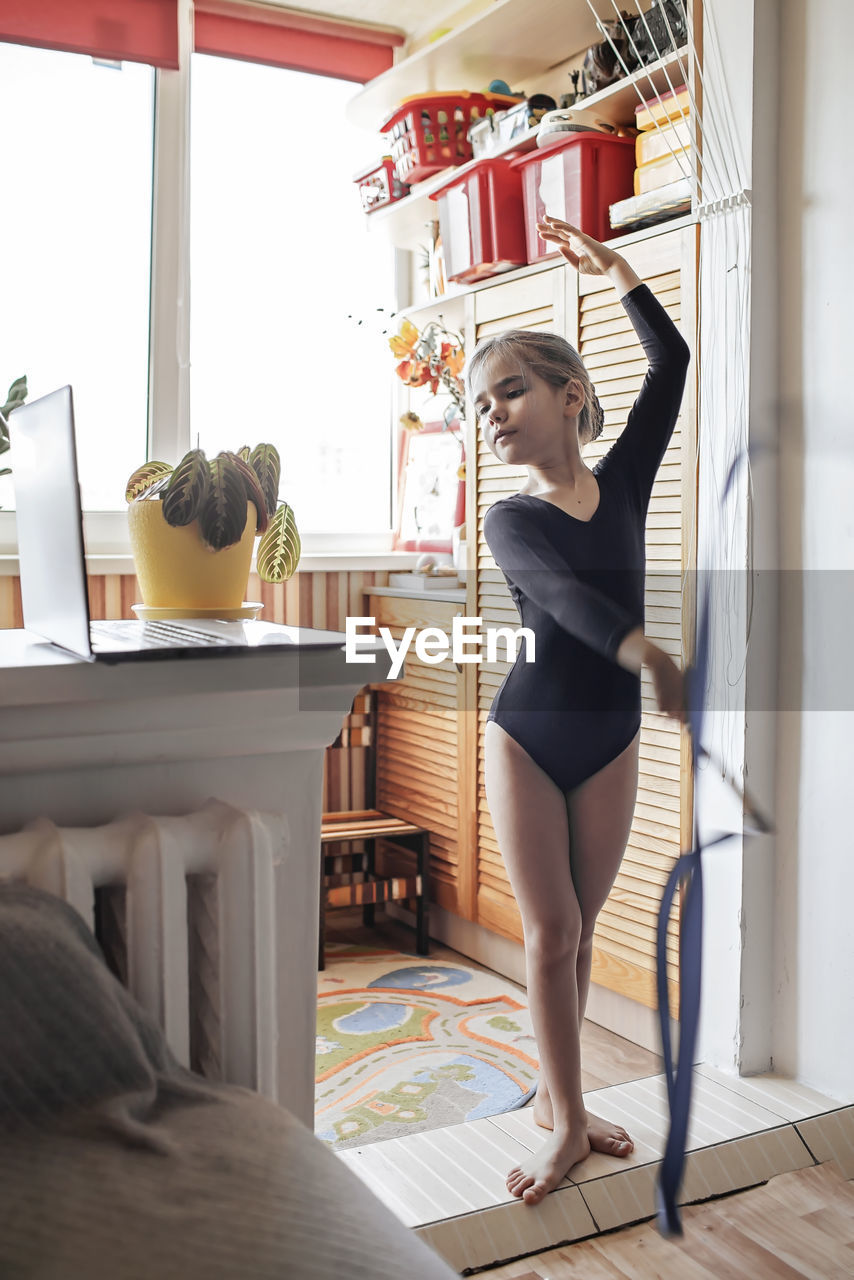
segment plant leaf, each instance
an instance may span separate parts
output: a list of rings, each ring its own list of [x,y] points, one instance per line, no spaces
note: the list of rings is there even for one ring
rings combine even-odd
[[[224,451],[224,456],[231,458],[243,478],[247,498],[252,501],[255,506],[257,514],[256,533],[264,533],[268,526],[269,520],[266,502],[266,496],[263,491],[255,469],[239,455]]]
[[[14,381],[11,385],[7,394],[7,400],[0,410],[7,419],[10,413],[24,403],[28,392],[26,374]]]
[[[216,551],[239,542],[244,531],[247,517],[247,496],[243,478],[231,457],[221,453],[209,463],[210,481],[208,496],[199,516],[199,525],[204,541]]]
[[[158,492],[164,485],[158,484],[158,489],[148,492],[154,484],[170,476],[173,470],[172,465],[157,461],[153,461],[145,464],[133,472],[127,483],[125,495],[126,501],[130,502],[145,497],[152,497],[154,492]]]
[[[238,456],[243,460],[248,463],[249,461],[251,451],[248,445],[241,446],[236,452]]]
[[[249,462],[258,476],[266,501],[268,516],[273,516],[276,511],[278,500],[278,492],[281,468],[280,456],[277,449],[271,444],[263,443],[256,446],[250,455]]]
[[[296,570],[301,555],[301,543],[292,508],[287,504],[282,504],[275,513],[259,544],[257,554],[257,572],[262,580],[271,583],[280,583],[289,579]]]
[[[206,499],[210,484],[210,470],[204,451],[197,449],[188,452],[172,473],[162,498],[163,516],[169,525],[175,527],[188,525],[198,516]]]

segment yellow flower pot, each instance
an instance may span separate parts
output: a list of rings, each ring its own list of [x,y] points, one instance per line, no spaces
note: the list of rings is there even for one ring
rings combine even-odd
[[[143,603],[147,607],[193,609],[237,609],[245,600],[256,531],[257,515],[254,503],[247,502],[247,522],[240,542],[218,551],[213,550],[202,540],[197,521],[178,527],[169,526],[163,517],[161,501],[143,500],[129,503],[128,514],[130,542]]]

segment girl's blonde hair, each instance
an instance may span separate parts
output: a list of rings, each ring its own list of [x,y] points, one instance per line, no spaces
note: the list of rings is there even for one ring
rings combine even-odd
[[[580,383],[584,393],[584,405],[578,419],[579,443],[583,445],[595,439],[603,432],[604,413],[596,395],[588,371],[576,350],[562,337],[556,334],[523,329],[510,329],[478,343],[467,364],[465,372],[465,387],[467,398],[472,399],[472,385],[474,377],[487,361],[494,356],[515,358],[523,368],[536,374],[550,385],[563,388],[571,378]]]

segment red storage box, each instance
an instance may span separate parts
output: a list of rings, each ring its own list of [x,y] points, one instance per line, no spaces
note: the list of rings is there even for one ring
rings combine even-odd
[[[528,264],[558,253],[550,243],[540,239],[535,224],[547,213],[571,223],[598,240],[604,241],[611,236],[609,205],[632,195],[635,160],[635,139],[618,137],[593,131],[570,133],[550,146],[539,148],[510,162],[522,177]]]
[[[380,129],[387,136],[398,179],[402,182],[413,183],[451,166],[463,164],[472,158],[473,150],[467,135],[471,126],[489,115],[517,104],[520,100],[518,96],[462,91],[445,91],[407,97],[384,122]]]
[[[462,167],[430,196],[438,202],[440,230],[444,254],[446,275],[449,280],[468,281],[487,277],[526,263],[525,229],[520,175],[506,159],[482,158]]]

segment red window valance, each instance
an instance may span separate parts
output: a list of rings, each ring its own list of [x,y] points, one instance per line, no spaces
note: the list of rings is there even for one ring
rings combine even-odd
[[[30,45],[84,54],[115,61],[137,61],[172,70],[178,68],[178,20],[176,0],[0,0],[0,41]]]
[[[404,42],[404,34],[286,10],[278,11],[268,5],[237,4],[232,0],[197,0],[194,7],[195,51],[263,63],[363,83],[389,68],[393,61],[393,48]]]

